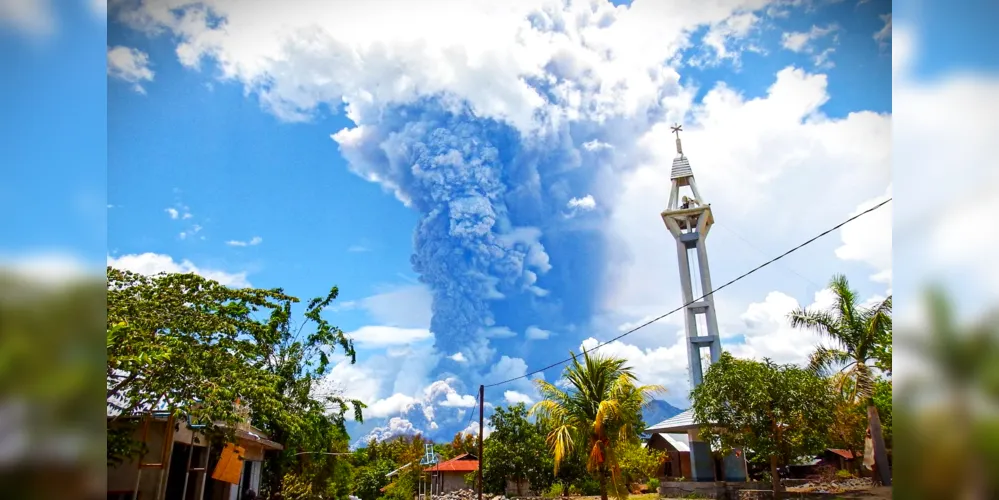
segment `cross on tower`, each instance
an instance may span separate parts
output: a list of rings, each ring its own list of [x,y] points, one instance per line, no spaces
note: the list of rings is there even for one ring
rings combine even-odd
[[[682,125],[676,124],[670,127],[672,132],[676,135],[676,147],[678,155],[683,156],[682,148],[679,133],[682,129]]]

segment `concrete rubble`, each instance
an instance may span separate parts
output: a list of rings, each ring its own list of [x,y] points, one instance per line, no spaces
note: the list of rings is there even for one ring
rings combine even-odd
[[[791,487],[785,488],[789,492],[814,493],[841,493],[853,491],[867,490],[873,486],[872,482],[870,478],[853,478],[842,480],[836,480],[828,482],[811,482]]]
[[[478,500],[478,495],[474,490],[468,489],[464,489],[441,494],[433,495],[433,500]],[[483,494],[483,500],[510,500],[506,497],[501,495]]]

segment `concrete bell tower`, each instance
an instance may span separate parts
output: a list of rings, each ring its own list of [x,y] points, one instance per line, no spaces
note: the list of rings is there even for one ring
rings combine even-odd
[[[702,381],[705,368],[702,364],[702,352],[706,349],[710,363],[718,362],[721,354],[721,346],[713,296],[701,297],[712,290],[712,286],[705,240],[714,221],[710,205],[704,201],[698,189],[688,158],[684,155],[679,134],[683,127],[675,124],[671,129],[676,136],[676,146],[677,156],[673,160],[671,172],[671,189],[667,208],[661,214],[663,221],[676,241],[682,297],[685,306],[684,321],[687,344],[689,376],[692,388],[698,386]],[[687,431],[690,443],[692,480],[697,481],[715,481],[714,459],[709,444],[700,439],[696,427],[688,424]],[[725,458],[723,475],[725,481],[746,481],[745,461],[740,452]],[[692,424],[692,414],[685,416]]]

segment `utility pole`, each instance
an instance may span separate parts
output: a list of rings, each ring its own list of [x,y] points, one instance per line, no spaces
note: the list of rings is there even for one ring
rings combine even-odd
[[[483,490],[483,468],[484,464],[483,447],[484,415],[484,385],[480,385],[479,392],[479,404],[480,408],[479,421],[478,446],[478,455],[479,462],[477,474],[478,478],[478,500],[482,500]]]

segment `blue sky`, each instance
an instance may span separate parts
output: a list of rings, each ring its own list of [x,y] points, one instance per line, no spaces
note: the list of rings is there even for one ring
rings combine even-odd
[[[20,216],[4,221],[5,254],[18,257],[56,249],[98,268],[107,260],[141,271],[196,271],[233,284],[282,288],[305,299],[338,285],[342,298],[329,317],[359,340],[359,364],[337,366],[331,382],[372,405],[372,416],[351,431],[355,437],[421,431],[444,437],[463,427],[477,385],[524,373],[679,304],[674,247],[658,216],[666,201],[672,142],[665,124],[685,122],[684,147],[718,222],[708,240],[714,283],[718,285],[877,201],[891,191],[892,38],[874,39],[890,19],[892,3],[841,1],[718,12],[706,18],[677,6],[661,25],[639,25],[582,43],[571,25],[518,39],[511,27],[531,10],[518,3],[464,49],[472,64],[448,54],[466,26],[491,16],[472,4],[453,14],[468,20],[455,24],[404,9],[374,29],[354,29],[381,19],[363,6],[343,11],[345,21],[297,8],[274,16],[219,7],[230,30],[220,36],[216,24],[178,23],[140,2],[126,2],[105,25],[86,2],[59,4],[50,34],[34,34],[8,19],[2,39],[15,76],[1,83],[9,100],[5,150],[17,165],[2,200]],[[866,298],[882,296],[892,289],[891,212],[836,233],[717,296],[724,347],[742,355],[800,361],[816,340],[781,324],[787,309],[822,301],[821,287],[833,273],[845,273]],[[682,322],[671,317],[606,349],[630,359],[645,382],[666,384],[673,404],[686,405],[686,356],[680,341]],[[908,80],[932,79],[957,70],[992,71],[982,50],[946,51],[930,44],[921,48]],[[970,44],[988,35],[983,21],[961,27],[926,2],[905,9],[919,39],[961,31]],[[523,380],[487,394],[493,405],[537,397]],[[603,11],[593,24],[634,22],[625,10]],[[525,70],[551,81],[543,86],[519,85]],[[426,29],[400,24],[407,19],[424,22]],[[724,40],[724,58],[710,40]],[[599,58],[601,42],[613,50]]]

